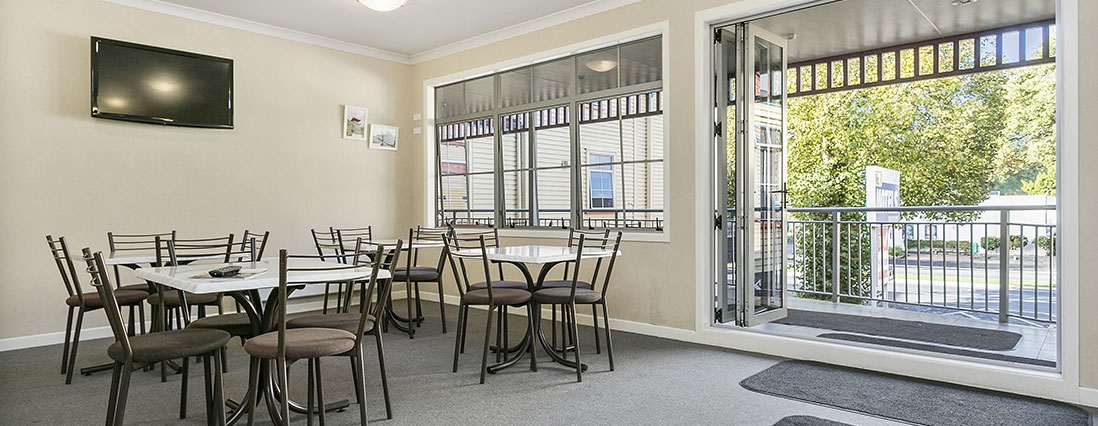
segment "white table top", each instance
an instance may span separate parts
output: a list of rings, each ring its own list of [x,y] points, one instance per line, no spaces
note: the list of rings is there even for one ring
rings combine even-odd
[[[494,261],[540,264],[562,262],[576,259],[577,247],[533,245],[523,245],[520,246],[490,247],[486,249],[487,259]],[[613,250],[597,248],[585,248],[583,252],[583,258],[595,258],[608,257],[614,254]],[[480,248],[458,250],[453,254],[463,257],[480,257]]]
[[[224,264],[185,265],[173,267],[141,268],[134,271],[136,277],[197,294],[276,288],[279,284],[278,269],[278,262],[262,261]],[[314,272],[300,271],[291,273],[290,280],[297,281],[336,282],[368,277],[372,270],[372,266],[364,265],[358,268],[339,270],[326,270]],[[241,273],[263,270],[263,272],[243,278],[236,277],[220,278],[194,278],[194,276],[225,265],[236,265],[242,267]],[[339,264],[308,259],[290,259],[290,268],[324,268]],[[378,279],[387,279],[391,277],[389,270],[381,269],[378,273]]]

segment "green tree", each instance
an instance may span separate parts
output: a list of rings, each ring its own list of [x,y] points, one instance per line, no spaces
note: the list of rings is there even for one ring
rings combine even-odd
[[[1000,147],[996,164],[996,181],[993,188],[1005,194],[1055,195],[1056,183],[1056,139],[1055,66],[1051,64],[1001,71],[1007,78],[1004,87],[1005,93],[1004,128],[999,141]]]

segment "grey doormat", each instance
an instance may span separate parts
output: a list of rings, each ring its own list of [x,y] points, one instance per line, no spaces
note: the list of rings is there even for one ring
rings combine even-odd
[[[950,347],[904,341],[853,334],[835,333],[824,333],[817,337],[887,346],[966,356],[987,359],[1049,367],[1055,367],[1056,363],[1052,361],[995,353],[986,352]]]
[[[1020,334],[1006,331],[960,326],[938,324],[916,321],[899,320],[887,318],[790,309],[786,318],[774,322],[783,324],[887,337],[978,349],[1003,351],[1012,349],[1022,337]]]
[[[942,426],[993,426],[1012,425],[1089,426],[1089,415],[1081,409],[1057,402],[965,387],[807,361],[783,361],[740,382],[742,387],[756,392],[819,404],[899,421],[923,425]]]
[[[812,416],[800,415],[795,415],[793,416],[788,416],[781,419],[772,426],[853,426],[849,424]]]

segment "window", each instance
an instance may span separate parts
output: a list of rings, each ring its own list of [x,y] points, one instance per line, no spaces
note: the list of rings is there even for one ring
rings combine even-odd
[[[614,160],[612,155],[591,154],[589,162],[592,165],[588,168],[589,182],[589,205],[594,209],[606,209],[614,207],[614,181],[612,161]]]
[[[653,37],[472,79],[435,88],[435,100],[439,198],[436,208],[440,222],[458,225],[486,225],[499,227],[560,228],[573,227],[663,230],[663,141],[662,38]]]

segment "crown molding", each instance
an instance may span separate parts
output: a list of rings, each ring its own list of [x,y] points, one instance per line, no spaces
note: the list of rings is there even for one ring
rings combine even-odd
[[[588,3],[521,23],[450,44],[431,49],[409,56],[409,63],[416,64],[439,58],[501,41],[600,13],[635,3],[642,0],[596,0]]]
[[[240,30],[332,49],[359,55],[405,64],[411,64],[409,56],[384,50],[306,33],[298,31],[224,15],[155,0],[101,0],[106,2],[197,21]]]

